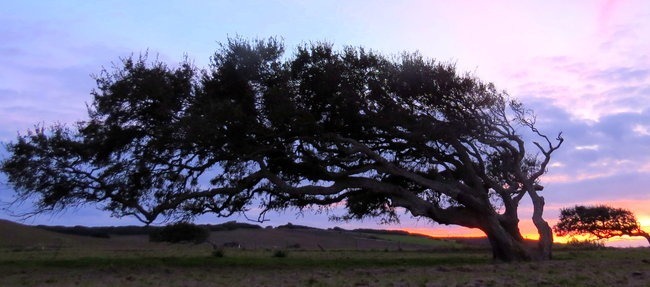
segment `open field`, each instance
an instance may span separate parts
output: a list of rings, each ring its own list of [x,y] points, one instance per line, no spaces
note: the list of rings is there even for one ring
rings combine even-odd
[[[270,240],[268,244],[284,243],[295,247],[224,248],[222,257],[212,256],[212,245],[150,243],[141,236],[112,236],[110,240],[53,233],[19,225],[3,223],[0,228],[0,286],[650,286],[650,248],[583,250],[562,250],[555,253],[557,259],[547,262],[532,262],[509,264],[491,262],[489,251],[483,248],[462,248],[454,243],[393,235],[380,235],[351,239],[344,234],[338,240],[333,234],[329,241],[319,241],[324,250],[309,248],[299,237]],[[218,240],[231,240],[237,237],[241,243],[249,243],[250,238],[236,236],[255,236],[235,232],[214,234],[223,236]],[[386,248],[370,248],[363,239],[385,243]],[[315,240],[303,229],[299,233],[308,240]],[[341,245],[353,248],[335,249],[334,243],[337,239]],[[23,241],[11,241],[9,237],[21,237]],[[280,251],[287,257],[276,257]],[[328,235],[316,232],[317,237]],[[290,233],[295,231],[277,230]],[[365,247],[357,250],[355,246]],[[416,245],[424,248],[414,249]]]
[[[227,250],[223,258],[204,256],[145,257],[129,254],[111,257],[101,256],[70,258],[70,253],[62,260],[47,252],[35,255],[33,251],[24,251],[25,259],[16,259],[13,253],[5,251],[0,254],[0,286],[650,286],[650,249],[637,249],[564,252],[558,254],[557,259],[549,262],[532,262],[516,264],[492,263],[486,254],[473,252],[443,253],[405,251],[401,252],[393,251],[292,251],[284,258],[273,257],[273,251],[249,251]]]

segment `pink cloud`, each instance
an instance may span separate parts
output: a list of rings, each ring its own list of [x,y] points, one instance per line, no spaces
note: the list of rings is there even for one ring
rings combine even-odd
[[[601,5],[600,12],[598,18],[599,32],[601,33],[605,33],[610,23],[610,21],[612,17],[619,2],[618,0],[607,0]]]

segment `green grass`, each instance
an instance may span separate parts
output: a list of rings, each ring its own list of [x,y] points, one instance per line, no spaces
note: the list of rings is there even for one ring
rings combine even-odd
[[[58,251],[25,249],[21,251],[0,249],[0,286],[248,286],[526,286],[647,286],[650,281],[650,248],[585,250],[566,250],[555,252],[555,260],[540,262],[496,263],[491,260],[489,252],[485,250],[411,251],[308,251],[292,250],[286,257],[278,258],[273,256],[275,250],[248,250],[224,249],[224,257],[212,257],[211,249],[204,246],[184,245],[167,245],[158,249],[142,250],[138,253],[67,248]]]
[[[245,251],[231,250],[225,252],[224,257],[215,257],[208,254],[201,256],[152,256],[134,257],[130,256],[120,257],[96,257],[60,258],[53,257],[49,254],[43,254],[37,257],[13,258],[3,258],[0,253],[0,266],[35,267],[62,267],[66,268],[115,266],[128,267],[160,267],[164,266],[183,267],[249,267],[256,268],[299,267],[346,268],[357,267],[423,266],[442,265],[475,264],[486,263],[490,260],[486,254],[471,253],[454,255],[443,253],[405,251],[401,252],[393,251],[389,252],[375,251],[331,251],[327,252],[313,251],[292,251],[285,257],[276,257],[272,251]]]
[[[279,249],[266,247],[257,249],[217,249],[223,252],[223,257],[214,256],[212,246],[208,244],[167,244],[151,243],[142,237],[117,237],[106,240],[67,237],[63,240],[46,240],[53,235],[15,226],[1,235],[13,234],[12,244],[0,248],[0,286],[253,286],[650,286],[650,248],[622,249],[582,249],[565,246],[555,249],[554,260],[540,262],[496,263],[492,261],[490,251],[484,247],[469,247],[453,242],[422,237],[390,234],[360,234],[368,238],[386,240],[387,249],[367,250],[338,250],[330,247],[327,251],[292,249],[283,258],[274,256]],[[422,245],[427,251],[412,251]],[[411,247],[395,249],[396,244]]]

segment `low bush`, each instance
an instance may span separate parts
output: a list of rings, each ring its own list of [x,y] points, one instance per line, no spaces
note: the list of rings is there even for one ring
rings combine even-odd
[[[572,239],[567,242],[567,246],[571,248],[580,249],[592,250],[595,249],[601,249],[605,247],[604,243],[600,240],[580,240],[573,238],[575,239]]]
[[[278,258],[283,258],[288,256],[288,251],[282,250],[279,249],[274,251],[272,256]]]
[[[212,254],[213,258],[214,257],[220,258],[225,256],[224,250],[222,249],[213,249]]]
[[[155,242],[168,242],[172,243],[191,242],[198,244],[206,241],[209,236],[209,230],[205,228],[186,222],[182,222],[173,224],[161,228],[152,230],[149,235],[150,241]]]

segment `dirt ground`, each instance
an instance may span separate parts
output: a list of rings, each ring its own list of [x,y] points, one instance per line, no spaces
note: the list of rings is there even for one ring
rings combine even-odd
[[[421,238],[380,236],[363,236],[321,231],[293,230],[236,231],[212,234],[215,245],[236,241],[242,243],[241,248],[221,248],[223,257],[214,256],[212,245],[150,243],[145,236],[118,236],[102,239],[55,234],[8,222],[0,222],[0,286],[646,286],[650,287],[650,248],[580,250],[567,248],[556,250],[554,260],[542,262],[496,263],[491,260],[489,249],[460,246],[441,240],[425,241]]]
[[[650,248],[588,251],[569,251],[558,254],[558,259],[546,262],[504,263],[494,263],[487,259],[469,263],[450,261],[446,263],[445,258],[462,258],[468,254],[430,254],[438,259],[427,263],[420,260],[428,254],[370,251],[356,254],[338,253],[289,253],[286,258],[271,258],[270,253],[259,253],[260,258],[248,257],[239,262],[236,253],[227,253],[225,258],[212,258],[204,263],[188,261],[179,263],[172,258],[162,263],[150,265],[117,261],[113,263],[100,260],[77,264],[66,261],[59,263],[66,266],[57,266],[57,261],[37,261],[33,264],[23,261],[15,261],[15,265],[5,262],[0,267],[0,286],[650,286]],[[304,261],[306,257],[322,257],[322,265],[318,263],[320,259],[316,258],[311,261]],[[219,260],[231,260],[233,267],[227,262]]]

